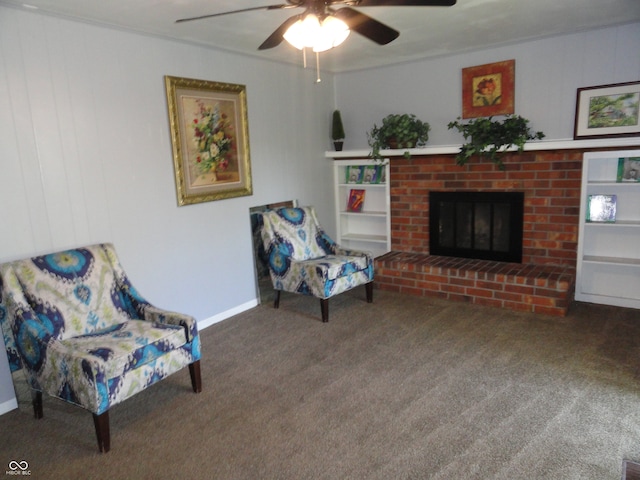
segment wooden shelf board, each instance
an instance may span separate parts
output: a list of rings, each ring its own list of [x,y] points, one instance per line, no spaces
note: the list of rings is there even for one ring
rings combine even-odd
[[[640,259],[636,258],[614,257],[606,256],[584,255],[583,258],[583,262],[609,264],[634,266],[640,266]]]
[[[363,241],[379,243],[387,243],[387,237],[383,235],[358,234],[350,233],[348,234],[342,235],[342,239],[344,240],[359,241]]]
[[[342,216],[343,215],[347,215],[375,217],[386,217],[386,212],[382,211],[365,211],[359,212],[344,211],[340,212]]]
[[[618,226],[619,227],[640,227],[640,221],[634,220],[617,220],[614,222],[593,222],[585,221],[585,226],[607,226],[611,228]]]
[[[613,147],[636,147],[640,146],[640,139],[637,137],[622,137],[618,138],[588,139],[580,140],[568,139],[530,142],[525,144],[524,151],[530,151],[573,149],[608,148]],[[402,157],[407,150],[412,155],[431,155],[454,154],[459,153],[461,145],[442,145],[438,146],[429,146],[420,148],[408,149],[398,149],[394,150],[390,149],[381,150],[381,156],[390,158],[395,157]],[[358,149],[359,150],[329,151],[325,151],[325,157],[338,160],[357,159],[368,159],[372,149]],[[515,147],[508,151],[516,151]]]

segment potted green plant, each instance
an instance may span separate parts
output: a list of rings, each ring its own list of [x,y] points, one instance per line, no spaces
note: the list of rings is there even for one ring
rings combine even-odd
[[[344,137],[345,139],[345,134],[340,111],[338,110],[334,110],[332,118],[332,136],[334,147],[336,151],[341,151],[343,147]]]
[[[381,159],[380,150],[389,148],[392,149],[407,149],[422,146],[428,141],[430,126],[427,122],[423,122],[413,114],[392,114],[385,117],[379,127],[375,124],[367,134],[369,146],[372,148],[371,157],[377,160]],[[410,158],[410,151],[405,151],[404,158]]]
[[[477,155],[491,160],[503,171],[505,167],[501,159],[502,154],[508,149],[515,146],[518,152],[522,152],[525,144],[528,140],[541,139],[545,136],[542,131],[534,132],[528,126],[529,121],[518,115],[508,115],[501,121],[495,120],[491,117],[472,119],[465,124],[460,122],[460,117],[447,125],[449,129],[456,129],[463,134],[465,141],[456,157],[456,164],[461,165],[466,164],[472,156]]]

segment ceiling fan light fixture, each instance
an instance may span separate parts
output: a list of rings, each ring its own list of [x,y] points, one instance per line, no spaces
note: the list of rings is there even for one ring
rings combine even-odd
[[[289,44],[296,48],[300,50],[304,48],[304,41],[301,23],[301,21],[299,20],[292,24],[284,34],[283,37]]]
[[[330,15],[326,16],[322,23],[315,14],[311,13],[305,16],[302,20],[298,20],[288,28],[283,37],[287,42],[297,49],[310,48],[315,52],[320,52],[328,50],[337,46],[344,42],[349,35],[350,31],[346,23],[339,19]]]
[[[308,14],[302,19],[297,20],[285,33],[283,37],[286,41],[296,48],[300,50],[306,47],[312,47],[317,42],[317,38],[320,36],[321,26],[320,22],[317,16],[313,14]]]
[[[321,27],[321,34],[313,48],[313,51],[318,52],[325,51],[338,46],[344,42],[350,33],[349,28],[345,22],[333,16],[328,15],[323,21]]]

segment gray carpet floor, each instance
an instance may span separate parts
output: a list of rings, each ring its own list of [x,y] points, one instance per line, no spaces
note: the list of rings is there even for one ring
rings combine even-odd
[[[621,478],[623,459],[640,460],[640,313],[634,310],[575,303],[565,319],[375,291],[373,304],[366,304],[362,288],[330,300],[330,323],[321,324],[319,301],[310,298],[283,294],[279,311],[265,304],[203,330],[203,393],[192,394],[187,369],[111,409],[112,450],[99,455],[90,413],[46,397],[43,420],[34,420],[28,402],[0,417],[0,463],[28,461],[32,478],[55,479],[499,479],[607,480]]]

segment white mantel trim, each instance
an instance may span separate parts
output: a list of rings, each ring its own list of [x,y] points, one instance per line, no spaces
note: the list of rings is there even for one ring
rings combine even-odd
[[[559,140],[530,142],[526,144],[524,150],[529,151],[573,149],[609,148],[614,147],[635,147],[640,146],[640,137],[622,137],[620,138],[591,139],[579,140]],[[403,155],[407,151],[413,156],[452,154],[459,153],[461,145],[445,145],[410,149],[387,149],[379,151],[382,157],[398,157]],[[370,156],[371,149],[358,149],[360,150],[330,151],[325,151],[325,157],[335,159],[358,158],[365,158]],[[518,150],[514,147],[508,150],[510,151]]]

